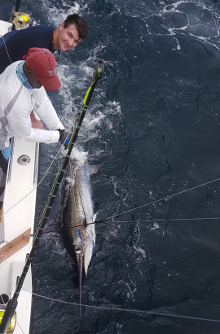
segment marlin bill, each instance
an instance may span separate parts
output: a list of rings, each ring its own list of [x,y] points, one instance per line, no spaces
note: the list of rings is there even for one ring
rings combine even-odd
[[[77,165],[78,161],[76,159],[70,158],[69,169],[67,177],[69,186],[69,194],[66,203],[63,216],[64,224],[67,229],[71,242],[73,246],[78,269],[79,283],[79,302],[81,305],[81,295],[82,283],[83,267],[87,277],[88,267],[90,263],[95,243],[95,225],[93,220],[94,216],[93,209],[93,205],[91,195],[91,189],[89,167],[86,160],[82,165]],[[81,310],[80,315],[81,317]]]

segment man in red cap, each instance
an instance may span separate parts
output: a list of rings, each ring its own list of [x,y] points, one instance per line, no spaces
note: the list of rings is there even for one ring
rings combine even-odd
[[[56,73],[57,70],[56,65],[56,61],[54,57],[50,51],[46,49],[34,48],[30,48],[27,55],[23,56],[23,59],[26,60],[23,66],[24,73],[26,76],[32,88],[41,88],[42,85],[44,88],[51,91],[59,89],[61,85]]]
[[[7,153],[10,138],[14,136],[22,140],[48,143],[59,142],[64,143],[68,136],[68,132],[66,132],[53,107],[46,93],[45,88],[49,90],[57,90],[61,85],[56,73],[56,60],[52,53],[47,49],[31,48],[23,61],[16,62],[7,67],[5,71],[0,76],[0,94],[1,98],[0,111],[0,146],[1,154],[7,159],[7,155],[4,155],[4,149]],[[32,110],[37,114],[49,130],[46,130],[32,127],[30,116]]]
[[[11,152],[10,137],[16,137],[22,140],[49,143],[57,142],[66,143],[68,139],[69,132],[65,131],[64,127],[58,117],[55,110],[46,93],[45,88],[50,91],[59,89],[61,85],[58,77],[56,73],[56,61],[54,55],[47,49],[31,48],[24,57],[25,60],[15,62],[6,68],[4,72],[0,75],[0,94],[1,98],[0,109],[0,168],[3,172],[0,171],[0,208],[3,201],[4,187],[7,169],[7,165]],[[32,128],[31,115],[34,111],[49,129],[45,131],[42,125],[37,128]]]

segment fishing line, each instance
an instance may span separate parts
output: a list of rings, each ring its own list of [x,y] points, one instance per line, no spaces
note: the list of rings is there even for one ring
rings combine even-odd
[[[17,317],[16,320],[16,325],[17,323],[20,329],[23,333],[24,334],[25,334],[25,333],[21,327],[18,321],[17,322]]]
[[[177,315],[170,313],[171,314],[161,312],[151,311],[144,311],[133,309],[125,309],[121,307],[114,307],[96,306],[71,302],[66,302],[61,300],[48,297],[38,294],[29,291],[23,288],[21,289],[24,290],[28,292],[37,297],[45,299],[64,304],[76,306],[82,306],[86,308],[97,309],[102,310],[109,310],[129,312],[141,314],[150,315],[157,315],[167,317],[183,318],[184,319],[196,320],[203,321],[220,323],[220,320],[207,318],[194,317],[192,316]]]
[[[191,221],[208,220],[219,220],[220,218],[220,217],[210,217],[212,218],[207,217],[203,217],[201,218],[183,218],[171,219],[173,218],[165,219],[151,219],[141,220],[137,219],[125,221],[112,221],[110,222],[120,223],[131,222],[129,223],[136,222],[161,222],[178,221]],[[100,221],[96,222],[99,223],[103,223]]]
[[[194,187],[181,191],[177,193],[175,193],[171,195],[167,195],[167,196],[154,201],[143,205],[129,210],[123,212],[116,215],[111,216],[106,218],[105,220],[112,219],[110,218],[115,218],[123,214],[128,213],[141,208],[152,205],[159,202],[164,200],[166,201],[174,197],[179,195],[193,190],[218,181],[220,180],[220,178],[214,180],[212,180],[205,183],[201,185],[198,185]]]
[[[139,219],[120,221],[116,220],[112,220],[111,223],[132,223],[137,222],[135,223],[154,222],[163,222],[182,221],[190,221],[209,220],[220,220],[220,217],[214,217],[208,218],[210,217],[205,217],[203,218],[190,218],[168,219],[153,219],[139,220]],[[88,225],[99,224],[105,224],[106,222],[105,220],[101,220],[99,221],[95,221],[91,223],[86,224]],[[83,225],[75,225],[75,226],[68,228],[62,228],[58,231],[65,230],[69,230],[75,228],[85,226]],[[49,232],[44,232],[47,233],[51,233]]]
[[[125,211],[116,215],[111,216],[106,218],[106,219],[86,224],[88,225],[106,223],[106,221],[110,219],[115,218],[121,215],[144,207],[149,206],[164,200],[167,201],[173,197],[177,196],[179,195],[193,190],[204,186],[218,181],[220,180],[220,178],[217,178],[217,179],[209,181],[205,183],[179,192],[159,199],[149,203],[147,203],[141,206]],[[145,220],[146,222],[149,221],[155,221],[153,222],[159,221],[163,222],[164,221],[181,221],[200,220],[206,220],[211,219],[216,220],[220,219],[220,217],[216,217],[214,218],[189,218],[183,219],[185,218],[180,219],[176,219],[158,220],[160,219]],[[84,225],[76,225],[76,226],[68,228],[60,229],[62,230],[66,230],[76,228]],[[120,222],[118,221],[110,221],[113,222]],[[129,221],[122,221],[125,222],[131,222]],[[137,221],[139,221],[140,220],[135,220]],[[132,221],[133,223],[134,221],[134,220]]]
[[[140,219],[128,220],[123,221],[115,220],[114,220],[110,222],[119,223],[128,223],[141,222],[139,223],[148,222],[164,222],[181,221],[192,221],[209,220],[219,220],[220,218],[220,217],[202,217],[200,218],[179,218],[175,219],[170,218],[166,219],[152,219],[138,220]],[[96,221],[98,222],[90,223],[87,225],[98,223],[105,223],[105,221]]]
[[[9,55],[9,53],[4,39],[4,35],[3,35],[1,30],[0,29],[2,36],[3,37],[1,37],[3,41],[7,55],[10,61],[11,64],[12,62],[12,61]]]

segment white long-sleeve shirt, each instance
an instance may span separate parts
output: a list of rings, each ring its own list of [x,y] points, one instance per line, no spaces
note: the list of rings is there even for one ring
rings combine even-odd
[[[16,68],[20,61],[17,61],[6,68],[4,72],[0,76],[0,148],[1,150],[8,146],[10,137],[16,137],[22,140],[49,143],[58,142],[59,138],[59,132],[53,130],[60,129],[64,129],[62,124],[57,115],[55,110],[48,97],[44,88],[36,89],[27,89],[20,81],[16,73]],[[30,114],[33,110],[45,124],[49,130],[44,130],[32,128]]]

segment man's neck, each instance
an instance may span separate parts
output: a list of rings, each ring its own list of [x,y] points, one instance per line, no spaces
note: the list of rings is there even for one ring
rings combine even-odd
[[[57,41],[57,37],[58,27],[55,31],[54,29],[53,36],[53,42],[52,40],[53,46],[53,51],[58,50]]]

